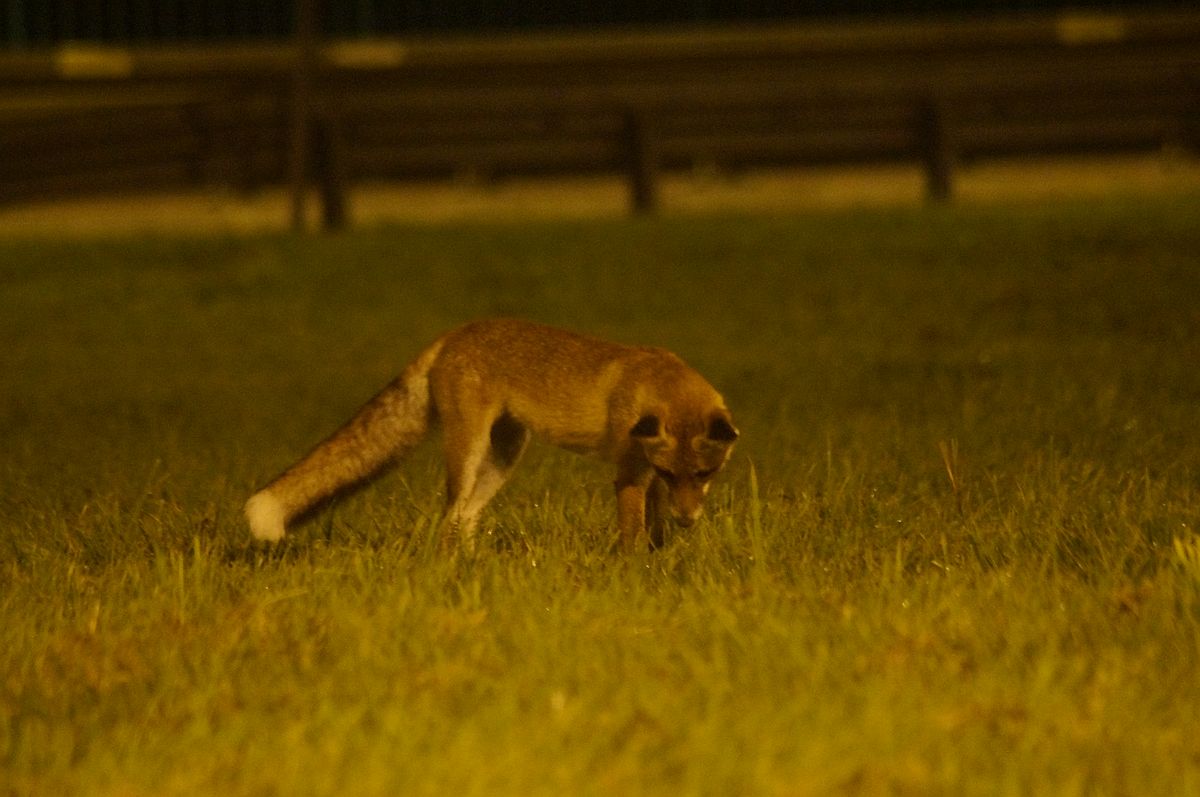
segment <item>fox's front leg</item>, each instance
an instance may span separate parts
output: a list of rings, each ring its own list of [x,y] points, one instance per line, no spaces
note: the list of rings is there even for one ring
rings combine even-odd
[[[645,498],[645,510],[644,521],[649,533],[649,546],[653,551],[662,548],[665,539],[664,534],[666,523],[664,509],[667,498],[666,493],[667,489],[666,485],[661,478],[654,476],[646,489]]]
[[[629,469],[622,467],[615,482],[618,516],[618,527],[621,544],[627,552],[635,551],[639,541],[645,536],[646,528],[647,490],[653,475],[653,471]]]

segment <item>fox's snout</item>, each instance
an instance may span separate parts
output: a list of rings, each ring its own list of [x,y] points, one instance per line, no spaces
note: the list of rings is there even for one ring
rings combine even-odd
[[[672,516],[675,523],[680,526],[686,528],[694,524],[697,519],[702,515],[702,507],[696,507],[686,511],[674,510]]]
[[[691,526],[702,516],[705,497],[708,491],[708,481],[701,481],[677,478],[667,485],[666,515],[678,526],[686,528]]]
[[[670,505],[670,515],[673,522],[682,527],[690,527],[703,513],[702,494],[697,500],[672,501]]]

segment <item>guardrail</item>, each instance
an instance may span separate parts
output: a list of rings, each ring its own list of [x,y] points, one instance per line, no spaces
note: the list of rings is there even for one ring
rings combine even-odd
[[[908,160],[923,162],[931,199],[952,198],[955,165],[965,159],[1055,151],[1147,149],[1171,144],[1194,150],[1200,142],[1200,11],[1126,15],[1066,15],[911,23],[863,23],[669,32],[481,38],[334,41],[311,47],[290,44],[120,49],[74,46],[48,52],[0,56],[0,199],[11,201],[53,193],[216,183],[247,187],[293,179],[298,195],[307,176],[317,182],[328,226],[346,222],[350,186],[359,179],[616,171],[628,175],[632,208],[654,210],[659,171],[706,165],[735,168],[782,164]]]

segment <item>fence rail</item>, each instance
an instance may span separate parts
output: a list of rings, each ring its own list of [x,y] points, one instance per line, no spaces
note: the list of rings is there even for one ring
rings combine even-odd
[[[643,212],[656,206],[656,174],[665,169],[908,159],[924,163],[932,198],[952,197],[955,166],[961,159],[1059,151],[1148,149],[1169,144],[1194,150],[1200,142],[1200,12],[1049,16],[884,24],[856,23],[695,31],[325,42],[305,60],[301,44],[116,48],[72,45],[50,51],[0,54],[0,200],[14,201],[53,193],[223,183],[249,188],[309,175],[319,184],[327,223],[344,221],[350,185],[361,179],[548,172],[617,171],[628,174],[632,207]]]

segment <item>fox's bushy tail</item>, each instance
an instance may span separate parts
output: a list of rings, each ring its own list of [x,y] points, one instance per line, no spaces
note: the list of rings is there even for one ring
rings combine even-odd
[[[245,505],[245,513],[253,535],[261,540],[277,540],[283,537],[288,523],[337,493],[374,475],[390,462],[404,455],[425,436],[434,413],[430,397],[428,374],[440,350],[440,342],[427,349],[397,378],[375,396],[350,420],[283,473],[252,496]]]

